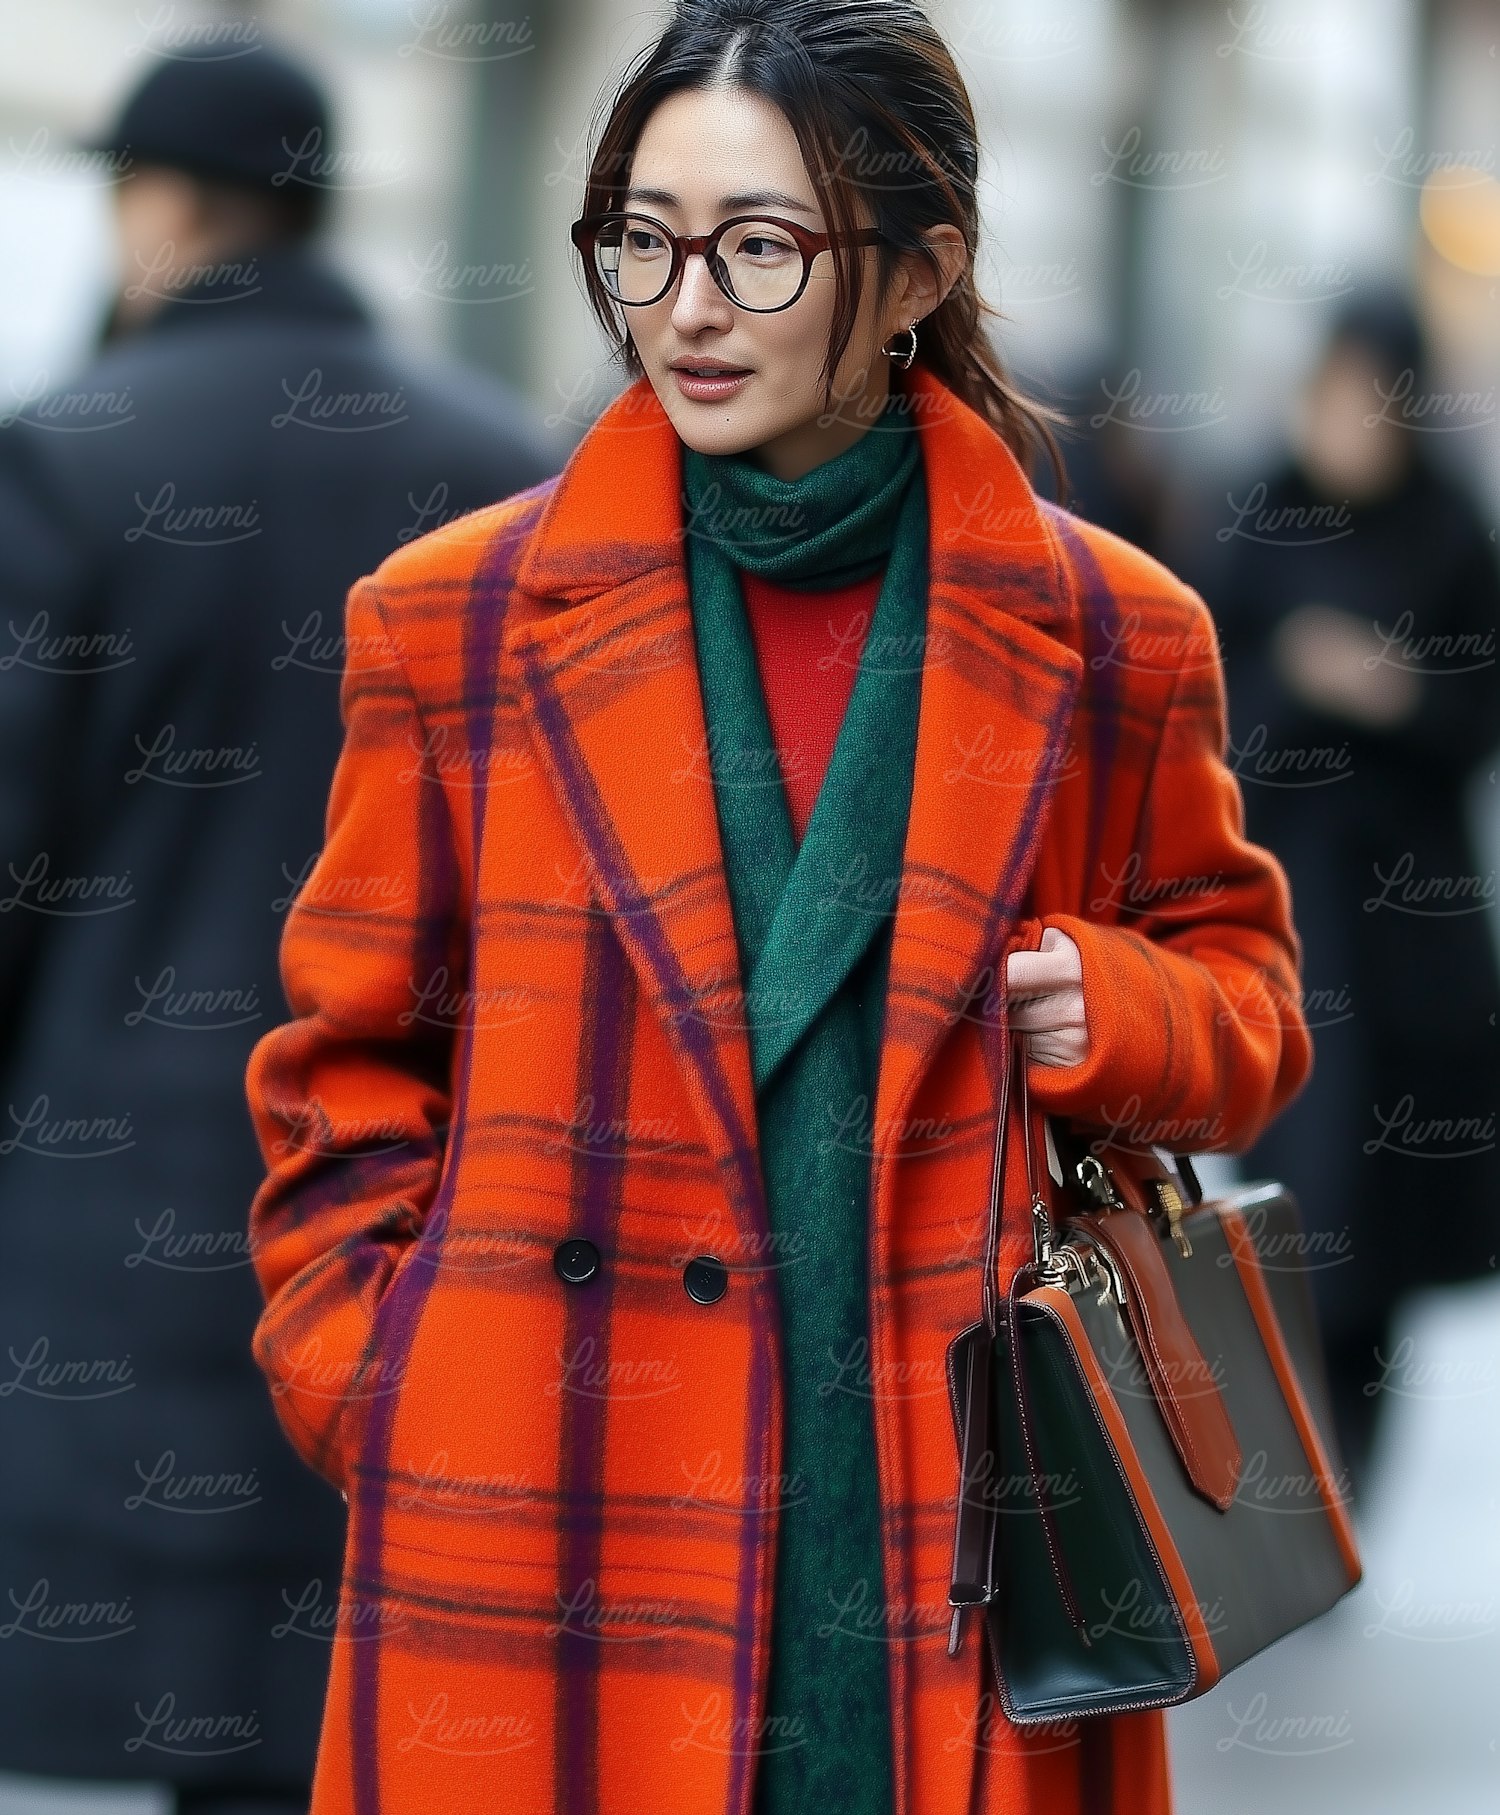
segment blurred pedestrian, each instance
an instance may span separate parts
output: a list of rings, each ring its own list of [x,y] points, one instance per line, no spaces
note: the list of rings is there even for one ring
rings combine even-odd
[[[262,1170],[242,1091],[249,1046],[285,1009],[276,956],[283,916],[317,857],[341,731],[342,601],[349,584],[405,538],[547,477],[566,455],[508,389],[478,373],[400,352],[317,248],[328,192],[287,178],[290,148],[331,139],[326,96],[302,67],[265,44],[229,60],[185,50],[162,60],[133,93],[98,149],[113,156],[121,278],[103,353],[73,383],[29,402],[0,433],[0,857],[9,876],[0,961],[0,1057],[9,1123],[0,1160],[0,1322],[11,1357],[0,1403],[0,1571],[12,1625],[0,1650],[0,1768],[55,1778],[171,1780],[185,1811],[305,1810],[339,1587],[344,1508],[284,1439],[249,1351],[259,1301],[242,1213]],[[411,906],[391,896],[380,904],[394,927]]]
[[[1212,594],[1220,624],[1234,749],[1250,837],[1275,850],[1289,873],[1304,950],[1305,1011],[1316,1036],[1316,1060],[1308,1087],[1242,1158],[1248,1176],[1280,1176],[1295,1189],[1311,1226],[1313,1282],[1321,1305],[1341,1444],[1356,1487],[1368,1470],[1382,1410],[1394,1392],[1415,1390],[1395,1352],[1391,1319],[1409,1290],[1493,1273],[1500,1239],[1500,1046],[1493,875],[1484,872],[1470,831],[1468,786],[1500,743],[1500,577],[1494,533],[1466,487],[1434,460],[1430,430],[1449,418],[1433,405],[1429,358],[1419,320],[1401,292],[1372,287],[1347,302],[1302,395],[1291,447],[1275,468],[1236,489],[1236,529]]]

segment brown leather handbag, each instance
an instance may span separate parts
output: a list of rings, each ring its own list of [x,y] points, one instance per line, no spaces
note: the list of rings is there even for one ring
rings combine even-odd
[[[966,1609],[982,1611],[1001,1708],[1017,1726],[1170,1705],[1196,1697],[1268,1644],[1327,1610],[1360,1580],[1361,1569],[1334,1432],[1296,1202],[1281,1183],[1251,1183],[1206,1202],[1188,1158],[1096,1139],[1059,1116],[1041,1117],[1047,1160],[1039,1172],[1026,1091],[1025,1035],[1015,1029],[1001,1088],[986,1238],[981,1316],[950,1342],[946,1364],[960,1458],[948,1650],[956,1652]],[[1017,1080],[1034,1251],[1002,1296],[996,1279],[1011,1077]]]

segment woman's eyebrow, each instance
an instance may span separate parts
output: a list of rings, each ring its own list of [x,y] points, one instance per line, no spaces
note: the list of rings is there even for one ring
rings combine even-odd
[[[818,211],[814,206],[783,192],[772,190],[761,190],[734,194],[719,198],[718,208],[727,211],[769,205],[794,209],[814,215]],[[624,200],[636,200],[661,206],[681,207],[680,198],[661,188],[633,186],[625,191]]]

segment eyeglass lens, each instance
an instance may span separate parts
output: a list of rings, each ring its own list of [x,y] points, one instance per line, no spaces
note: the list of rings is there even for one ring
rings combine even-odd
[[[720,238],[715,273],[735,301],[752,310],[770,310],[785,306],[795,297],[803,278],[803,252],[785,229],[769,221],[739,221]],[[644,217],[624,216],[606,223],[595,238],[595,261],[601,277],[612,293],[628,304],[646,304],[660,299],[669,287],[673,252],[659,225]]]

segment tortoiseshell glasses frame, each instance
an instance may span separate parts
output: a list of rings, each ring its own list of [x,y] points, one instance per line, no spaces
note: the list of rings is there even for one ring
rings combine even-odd
[[[702,255],[718,287],[736,307],[755,313],[776,313],[794,305],[806,290],[814,258],[836,244],[874,245],[888,238],[878,228],[859,229],[845,235],[817,232],[783,217],[760,212],[735,215],[719,223],[709,234],[677,235],[662,221],[639,211],[611,210],[575,220],[570,227],[570,238],[586,260],[590,260],[614,299],[624,306],[650,306],[663,299],[674,286],[690,253]],[[764,308],[747,303],[733,293],[723,263],[717,256],[721,239],[731,228],[747,223],[762,223],[785,232],[801,252],[802,271],[794,292],[783,301]],[[599,263],[597,247],[601,233],[611,225],[628,221],[647,223],[672,251],[667,277],[653,296],[628,298],[618,293]]]

